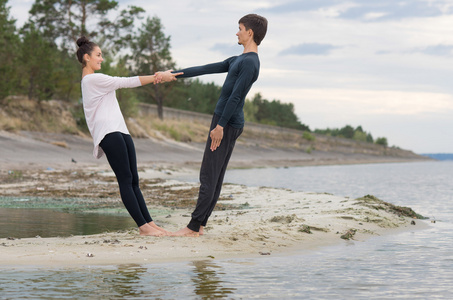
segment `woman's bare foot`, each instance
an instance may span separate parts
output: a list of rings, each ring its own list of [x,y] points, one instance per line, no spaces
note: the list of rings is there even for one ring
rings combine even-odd
[[[139,227],[139,231],[140,235],[145,236],[165,236],[166,234],[160,230],[157,229],[152,226],[148,223],[145,224]]]
[[[166,230],[161,227],[160,228],[157,224],[156,225],[154,221],[147,223],[152,226],[154,228],[164,233],[164,235],[169,235],[172,233]]]
[[[171,236],[180,236],[193,237],[197,237],[199,236],[199,232],[192,231],[192,230],[187,227],[184,228],[172,233]]]

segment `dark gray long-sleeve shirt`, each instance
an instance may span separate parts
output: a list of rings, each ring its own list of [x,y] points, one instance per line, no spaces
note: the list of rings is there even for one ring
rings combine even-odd
[[[224,127],[228,124],[236,128],[242,128],[245,124],[243,109],[245,98],[252,85],[257,79],[259,75],[260,62],[257,52],[248,52],[240,55],[231,57],[221,62],[183,69],[174,72],[184,72],[183,75],[178,76],[178,78],[184,78],[216,73],[221,73],[228,72],[228,73],[222,88],[221,93],[215,108],[214,113],[220,116],[219,125]]]

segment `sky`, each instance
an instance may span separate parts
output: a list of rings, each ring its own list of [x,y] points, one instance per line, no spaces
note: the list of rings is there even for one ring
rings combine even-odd
[[[159,16],[164,27],[164,33],[171,38],[171,54],[178,67],[182,68],[221,61],[231,56],[241,54],[243,49],[237,42],[238,19],[249,13],[257,13],[267,18],[269,23],[267,35],[259,47],[261,66],[259,78],[250,91],[247,98],[251,99],[257,92],[265,99],[293,103],[298,119],[312,129],[340,128],[346,125],[360,126],[374,137],[386,137],[390,146],[394,146],[420,153],[453,153],[453,84],[451,75],[453,71],[453,3],[449,0],[275,0],[266,1],[252,0],[156,0],[152,1],[118,0],[121,9],[133,4],[146,9],[145,17]],[[30,10],[33,0],[9,0],[10,12],[19,28],[29,16],[23,13]],[[224,73],[199,77],[203,81],[222,85],[225,78]]]

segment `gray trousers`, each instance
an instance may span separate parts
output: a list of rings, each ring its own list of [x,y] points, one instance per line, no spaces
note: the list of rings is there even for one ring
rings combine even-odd
[[[224,135],[219,147],[214,151],[210,151],[211,139],[209,133],[200,170],[200,185],[199,194],[196,207],[192,214],[192,218],[187,227],[192,230],[198,232],[201,226],[206,226],[208,220],[216,204],[220,194],[227,166],[233,151],[237,139],[241,134],[244,128],[235,128],[227,124],[224,128]],[[218,115],[214,114],[209,132],[215,128],[220,118]]]

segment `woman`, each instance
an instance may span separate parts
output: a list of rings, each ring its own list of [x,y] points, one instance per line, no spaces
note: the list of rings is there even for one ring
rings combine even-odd
[[[77,53],[78,60],[82,65],[82,78],[81,85],[83,101],[83,106],[87,124],[94,141],[94,148],[93,155],[98,159],[105,153],[108,161],[117,178],[122,200],[129,213],[139,228],[140,235],[157,236],[167,235],[167,231],[161,228],[154,223],[149,213],[144,199],[140,190],[135,149],[133,142],[127,128],[116,97],[115,91],[120,88],[131,88],[153,83],[175,81],[177,76],[183,73],[172,74],[171,71],[159,72],[154,75],[130,77],[114,77],[94,72],[101,69],[101,64],[103,60],[101,49],[94,43],[90,41],[85,37],[81,37],[77,41],[78,48]]]

